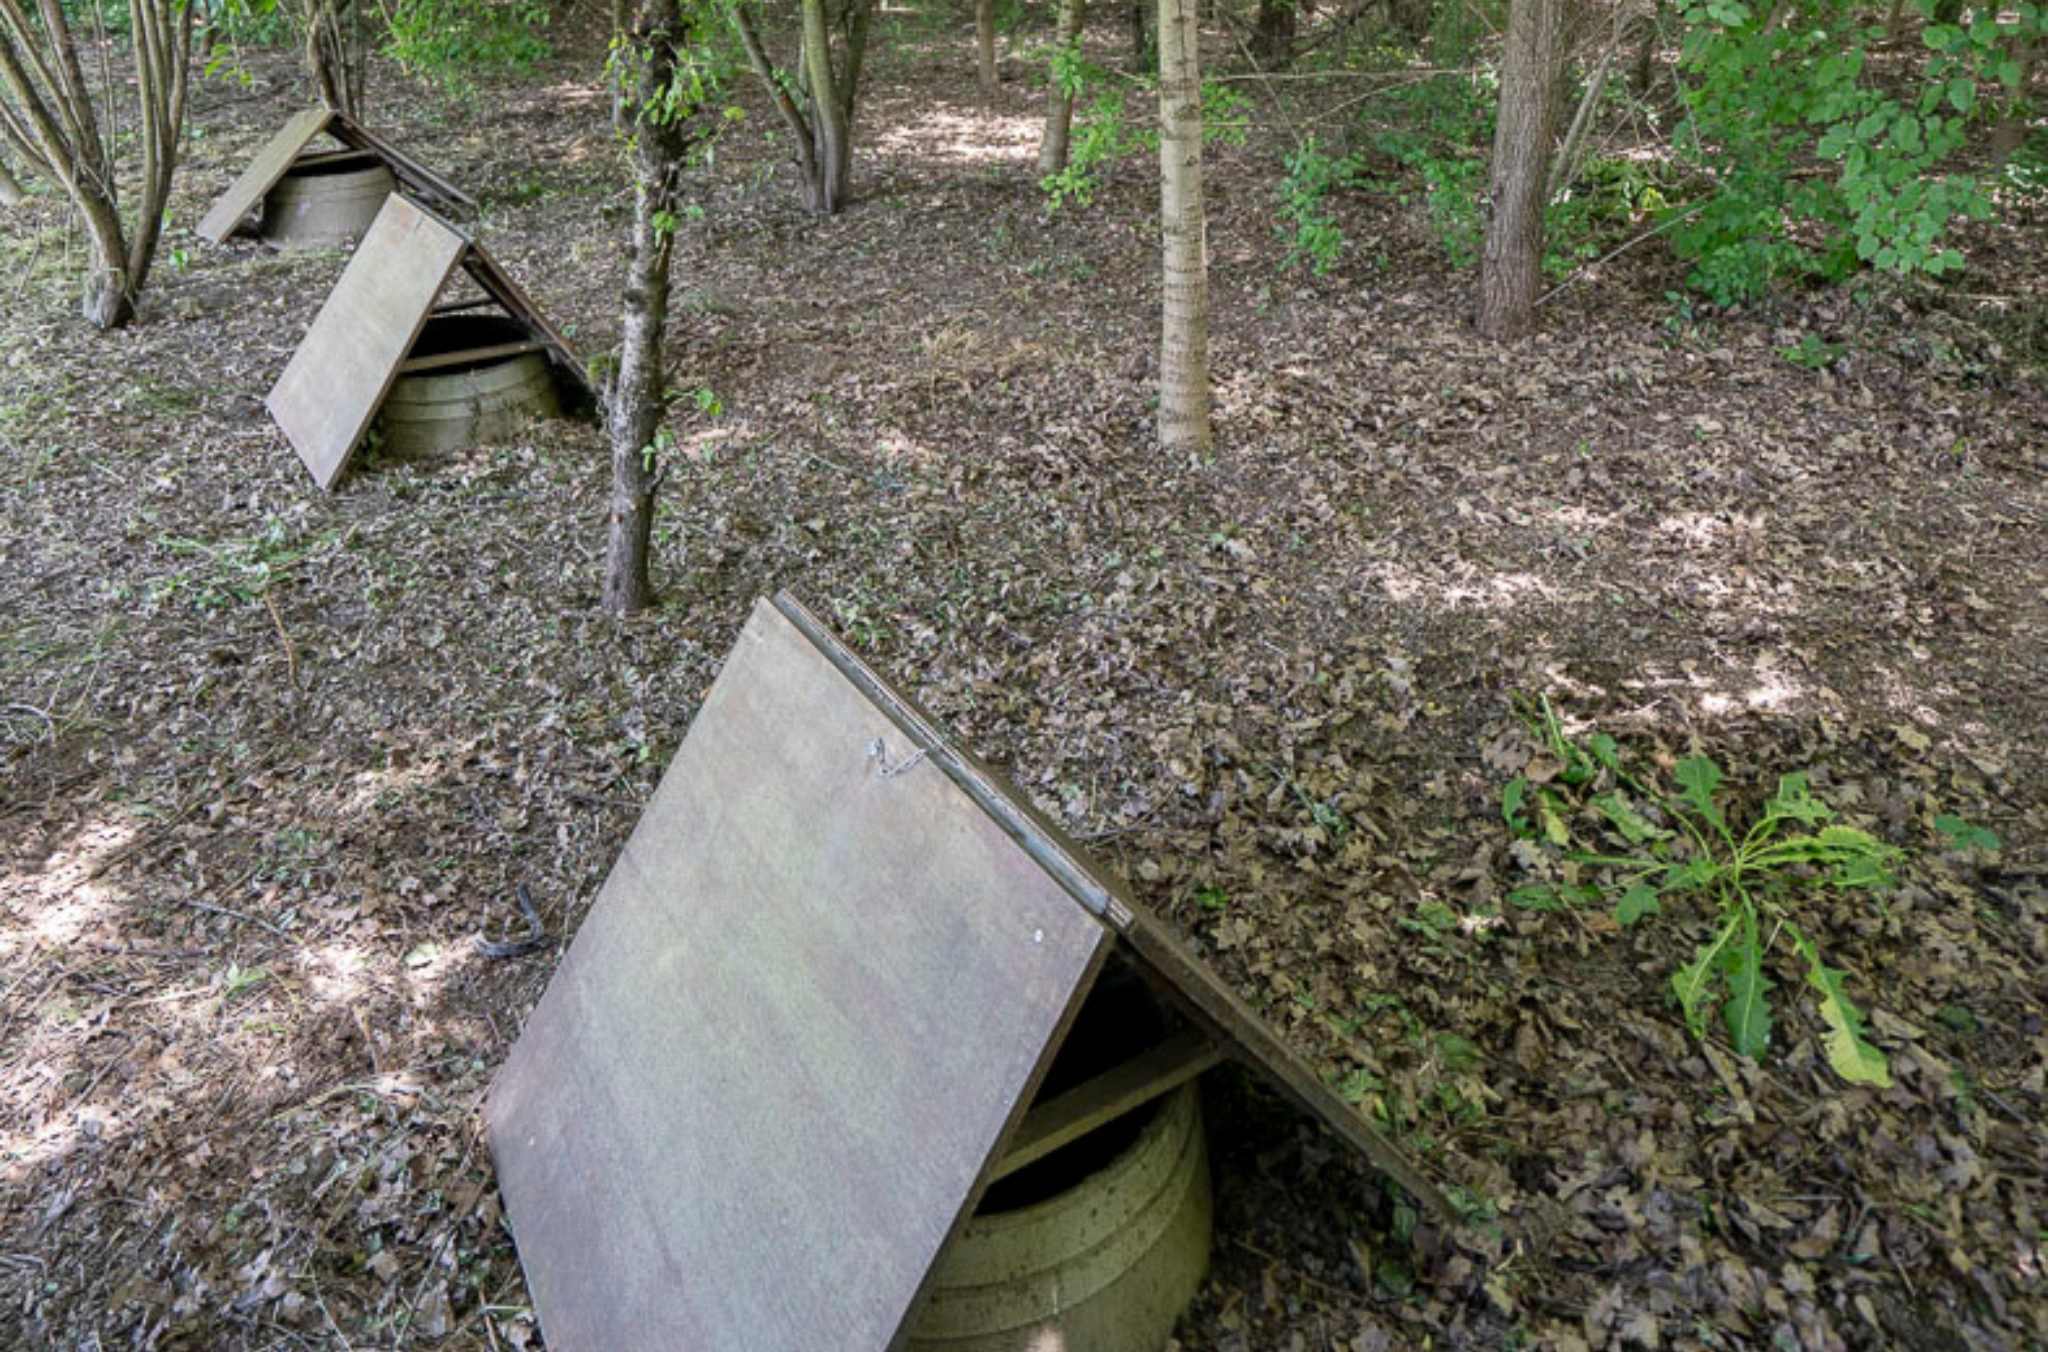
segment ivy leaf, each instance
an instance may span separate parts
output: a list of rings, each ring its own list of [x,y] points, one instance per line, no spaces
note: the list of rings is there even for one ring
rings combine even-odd
[[[1657,890],[1646,884],[1638,883],[1627,890],[1615,907],[1615,919],[1622,927],[1632,926],[1644,916],[1661,912],[1661,906]]]
[[[1695,961],[1681,967],[1673,974],[1672,985],[1689,1029],[1696,1038],[1705,1038],[1706,1014],[1720,968],[1720,957],[1740,926],[1742,916],[1731,916],[1717,937],[1698,949]]]
[[[1714,805],[1713,794],[1722,781],[1722,774],[1718,767],[1710,758],[1694,756],[1678,761],[1675,772],[1676,779],[1682,788],[1682,797],[1698,815],[1718,828],[1726,830],[1720,810]]]
[[[1762,949],[1759,943],[1754,913],[1745,912],[1741,935],[1727,951],[1723,963],[1731,993],[1722,1010],[1732,1043],[1739,1054],[1754,1060],[1767,1048],[1772,1024],[1766,995],[1774,985],[1762,970]]]
[[[1886,1056],[1864,1038],[1861,1013],[1847,995],[1842,980],[1844,972],[1823,965],[1816,949],[1797,930],[1788,928],[1796,945],[1809,964],[1808,982],[1819,993],[1818,1008],[1829,1029],[1823,1040],[1831,1067],[1848,1082],[1888,1089],[1892,1084]]]

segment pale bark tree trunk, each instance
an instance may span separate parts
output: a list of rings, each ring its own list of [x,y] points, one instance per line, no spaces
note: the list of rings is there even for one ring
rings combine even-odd
[[[173,0],[129,0],[128,13],[135,60],[135,123],[123,131],[122,144],[134,144],[141,156],[132,231],[124,231],[115,162],[100,132],[101,110],[126,91],[106,88],[95,94],[85,77],[69,19],[57,0],[44,0],[33,19],[20,0],[0,0],[0,139],[30,170],[62,188],[85,222],[92,256],[84,288],[83,313],[97,328],[115,328],[129,321],[153,261],[182,128],[197,6]]]
[[[1207,259],[1202,177],[1202,112],[1195,0],[1159,0],[1161,217],[1162,229],[1162,324],[1158,426],[1162,447],[1172,451],[1201,452],[1212,444],[1208,355]]]
[[[1056,174],[1065,169],[1068,163],[1074,98],[1072,92],[1055,76],[1049,83],[1047,116],[1038,159],[1041,174]],[[1060,0],[1056,41],[1061,52],[1078,54],[1081,35],[1085,20],[1085,0]]]
[[[688,38],[677,0],[641,0],[626,38],[635,50],[615,62],[617,102],[630,126],[635,203],[617,370],[607,401],[612,471],[602,606],[609,613],[625,617],[644,609],[653,602],[649,563],[649,546],[660,476],[653,462],[665,403],[664,340],[680,180],[687,149],[688,110],[663,109],[660,94],[675,79],[677,46]]]
[[[1482,335],[1498,339],[1519,338],[1531,329],[1541,275],[1546,168],[1559,114],[1559,73],[1565,53],[1566,0],[1512,0],[1503,64],[1491,174],[1491,210],[1482,255],[1477,324]]]
[[[997,76],[995,50],[996,29],[994,0],[976,0],[976,29],[978,60],[978,83],[983,100],[991,100],[996,92]]]
[[[26,191],[20,182],[9,169],[5,162],[0,162],[0,207],[11,207],[18,206],[26,200]]]
[[[730,10],[749,62],[791,134],[808,208],[819,214],[834,214],[843,208],[849,195],[853,114],[864,61],[865,47],[875,0],[802,0],[802,35],[796,80],[792,82],[771,62],[748,0],[740,0]]]

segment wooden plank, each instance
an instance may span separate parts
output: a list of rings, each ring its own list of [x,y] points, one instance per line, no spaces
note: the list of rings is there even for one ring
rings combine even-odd
[[[1004,1155],[990,1172],[990,1183],[1008,1175],[1184,1084],[1223,1060],[1223,1053],[1203,1035],[1185,1032],[1051,1100],[1032,1107],[1013,1136]]]
[[[494,296],[486,295],[458,301],[441,303],[434,306],[432,313],[438,315],[458,313],[500,305]]]
[[[445,208],[462,207],[474,212],[478,204],[448,180],[436,173],[380,135],[371,131],[352,119],[337,113],[329,130],[337,139],[350,146],[376,154],[391,168],[395,176],[418,196],[424,197]]]
[[[222,243],[260,203],[313,138],[328,128],[335,114],[323,107],[304,110],[292,117],[265,145],[226,192],[214,202],[195,230],[198,235],[214,244]]]
[[[935,1257],[963,1220],[1096,974],[1112,938],[946,776],[918,755],[898,724],[850,683],[817,644],[765,601],[755,611],[493,1088],[486,1111],[503,1194],[541,1326],[550,1348],[877,1349],[899,1344]]]
[[[1115,928],[1136,962],[1213,1038],[1368,1158],[1447,1224],[1456,1220],[1444,1194],[1398,1144],[1383,1134],[1318,1078],[1312,1068],[1150,914],[1138,905],[1119,881],[1093,864],[1079,847],[994,771],[951,743],[928,715],[848,652],[838,659],[847,677],[912,732],[918,746],[1085,909]],[[807,632],[822,632],[822,624],[786,592],[777,598],[776,606]]]
[[[478,244],[464,261],[465,268],[473,280],[511,314],[527,322],[548,344],[558,377],[566,383],[563,390],[565,406],[574,411],[594,407],[598,401],[581,359],[567,341],[542,315],[531,300],[482,246]]]
[[[470,244],[460,233],[410,201],[394,194],[387,200],[265,402],[321,489],[331,490],[340,477],[420,331],[438,294]]]
[[[528,340],[442,353],[420,358],[408,358],[398,367],[401,375],[415,374],[473,362],[489,361],[504,357],[547,350],[544,341]]]

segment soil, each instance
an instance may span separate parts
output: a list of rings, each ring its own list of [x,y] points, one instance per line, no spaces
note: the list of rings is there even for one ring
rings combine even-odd
[[[983,106],[967,37],[891,13],[860,114],[855,204],[833,220],[806,216],[760,95],[693,179],[670,347],[678,401],[657,529],[658,610],[624,623],[597,612],[608,459],[594,427],[549,421],[509,445],[408,461],[368,454],[330,496],[318,493],[261,404],[344,259],[199,244],[190,226],[303,97],[288,53],[245,52],[249,81],[200,84],[164,253],[134,328],[99,336],[75,312],[81,239],[47,192],[0,224],[0,1344],[28,1347],[539,1347],[476,1108],[561,950],[493,960],[473,940],[523,937],[522,884],[552,936],[572,935],[757,596],[789,586],[1115,869],[1319,1070],[1399,1135],[1468,1212],[1458,1227],[1420,1218],[1357,1157],[1239,1071],[1207,1079],[1219,1205],[1213,1272],[1178,1334],[1182,1348],[2027,1346],[2048,1340],[2042,1122],[2048,1115],[2048,579],[2048,280],[2037,204],[1965,231],[1972,267],[1953,283],[1794,293],[1739,313],[1675,307],[1683,272],[1654,241],[1601,265],[1544,304],[1540,335],[1503,349],[1467,328],[1473,276],[1448,267],[1419,205],[1386,192],[1337,199],[1352,251],[1326,276],[1285,269],[1272,206],[1288,126],[1350,97],[1342,83],[1243,86],[1292,110],[1209,158],[1218,449],[1194,460],[1162,453],[1151,429],[1158,269],[1153,166],[1119,166],[1091,206],[1048,214],[1033,165],[1041,95],[1021,57]],[[1893,1085],[1844,1083],[1790,942],[1771,936],[1778,1026],[1760,1060],[1688,1034],[1669,987],[1716,919],[1682,904],[1623,929],[1602,905],[1528,910],[1515,891],[1569,869],[1557,849],[1508,830],[1503,786],[1558,774],[1534,723],[1545,697],[1574,737],[1604,731],[1654,775],[1697,753],[1722,766],[1739,816],[1791,772],[1904,858],[1886,896],[1809,889],[1785,900],[1867,1015]],[[450,102],[380,68],[368,121],[478,195],[490,250],[586,355],[613,340],[629,198],[599,79],[601,38],[567,24],[541,71]],[[2002,848],[1956,847],[1934,824],[1953,815],[1997,833]],[[1821,371],[1784,358],[1808,334],[1841,349]]]

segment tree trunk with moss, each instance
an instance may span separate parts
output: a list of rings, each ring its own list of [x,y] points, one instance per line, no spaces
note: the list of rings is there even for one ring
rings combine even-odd
[[[607,415],[612,467],[602,605],[611,615],[630,616],[653,603],[649,561],[651,530],[661,476],[655,466],[665,399],[664,335],[668,312],[675,223],[680,208],[680,183],[688,148],[688,122],[693,111],[664,97],[677,81],[677,50],[690,39],[677,0],[640,0],[624,38],[627,50],[613,61],[616,102],[629,137],[634,181],[634,210],[616,375],[609,391]]]
[[[1049,81],[1046,121],[1038,158],[1040,172],[1047,175],[1059,173],[1068,166],[1074,98],[1073,87],[1061,78],[1060,71],[1056,68]],[[1061,0],[1056,33],[1058,60],[1070,65],[1079,59],[1081,34],[1085,21],[1085,0]]]
[[[83,286],[82,312],[93,325],[108,330],[129,322],[154,259],[182,129],[197,7],[180,0],[127,0],[134,53],[134,79],[95,92],[84,73],[70,19],[58,0],[45,0],[34,16],[17,0],[0,0],[0,143],[17,155],[28,171],[62,188],[83,222],[90,249],[89,271]],[[134,119],[114,145],[133,146],[141,158],[130,184],[135,195],[131,226],[123,226],[119,165],[99,127],[113,124],[111,103],[133,89]]]
[[[1532,329],[1540,282],[1547,165],[1559,118],[1561,68],[1566,54],[1566,0],[1512,0],[1505,46],[1491,172],[1490,212],[1482,255],[1477,325],[1481,333],[1494,339],[1516,339]]]
[[[1199,36],[1194,0],[1159,0],[1161,217],[1162,233],[1162,321],[1158,429],[1161,445],[1170,451],[1201,452],[1212,444],[1208,353],[1207,260],[1202,165],[1202,105],[1199,66]]]

